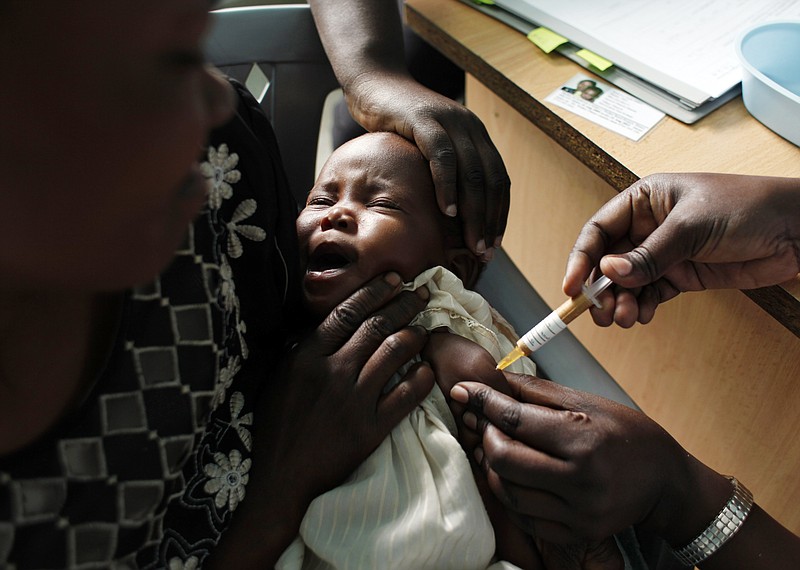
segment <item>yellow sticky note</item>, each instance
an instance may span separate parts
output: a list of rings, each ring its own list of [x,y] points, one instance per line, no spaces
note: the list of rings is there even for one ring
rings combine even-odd
[[[614,64],[612,62],[586,49],[582,49],[574,54],[583,59],[593,66],[602,71],[606,70]]]
[[[495,5],[495,4],[494,0],[473,0],[474,3],[484,5]]]
[[[546,53],[550,53],[559,46],[569,41],[568,39],[544,27],[540,27],[531,31],[527,36],[530,41],[536,45]]]

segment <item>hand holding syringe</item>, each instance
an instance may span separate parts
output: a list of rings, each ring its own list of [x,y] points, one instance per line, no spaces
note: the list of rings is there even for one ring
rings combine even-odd
[[[515,348],[498,363],[497,369],[502,370],[521,357],[526,356],[537,350],[566,328],[568,324],[592,305],[600,307],[597,297],[603,291],[612,284],[611,280],[603,275],[591,284],[583,287],[583,293],[565,302],[542,321],[523,336],[517,343]]]

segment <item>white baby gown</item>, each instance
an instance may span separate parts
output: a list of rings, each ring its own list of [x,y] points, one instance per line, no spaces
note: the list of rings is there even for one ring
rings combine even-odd
[[[284,553],[276,566],[280,570],[351,569],[511,570],[518,568],[511,563],[496,560],[494,532],[475,483],[467,457],[456,438],[456,425],[441,390],[436,387],[415,411],[397,425],[391,433],[342,485],[316,498],[311,504],[302,522],[299,536]],[[512,328],[479,294],[465,289],[460,279],[441,266],[426,271],[404,288],[413,290],[425,284],[431,294],[428,305],[413,321],[429,330],[444,327],[479,344],[499,360],[514,348],[516,336]],[[521,358],[509,370],[534,374],[536,368],[528,358]]]

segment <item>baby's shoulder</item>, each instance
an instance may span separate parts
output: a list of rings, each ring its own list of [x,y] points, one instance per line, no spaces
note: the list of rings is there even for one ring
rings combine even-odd
[[[445,394],[449,394],[449,388],[461,381],[480,382],[501,389],[506,384],[502,372],[496,370],[496,361],[490,353],[475,342],[444,330],[433,331],[422,354],[422,359],[430,364],[436,376],[437,382]]]

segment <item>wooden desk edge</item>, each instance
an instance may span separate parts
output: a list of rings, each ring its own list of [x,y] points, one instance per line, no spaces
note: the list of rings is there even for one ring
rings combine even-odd
[[[411,5],[406,4],[405,11],[407,23],[414,31],[466,72],[471,74],[601,178],[618,191],[622,191],[636,181],[639,177],[574,128],[495,68],[466,48],[456,39],[437,26]],[[776,285],[754,290],[743,291],[746,295],[791,332],[800,338],[800,299],[782,286]]]

